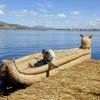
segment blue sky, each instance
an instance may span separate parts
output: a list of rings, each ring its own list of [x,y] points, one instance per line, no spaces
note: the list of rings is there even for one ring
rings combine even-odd
[[[78,28],[76,27],[83,28],[99,28],[100,24],[100,0],[0,0],[0,21],[8,22],[10,23],[14,23],[31,26],[42,26],[55,27],[72,28]]]

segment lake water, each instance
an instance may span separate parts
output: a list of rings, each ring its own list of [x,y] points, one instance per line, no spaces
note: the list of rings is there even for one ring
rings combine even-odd
[[[49,49],[50,48],[54,50],[59,49],[68,49],[72,48],[79,47],[81,42],[80,34],[83,33],[86,35],[89,33],[91,33],[93,35],[92,42],[92,58],[95,59],[100,59],[100,33],[98,32],[77,32],[73,31],[57,30],[49,30],[45,31],[37,30],[0,30],[0,62],[4,59],[9,58],[9,59],[22,57],[23,56],[34,53],[41,52],[42,49],[45,48]]]

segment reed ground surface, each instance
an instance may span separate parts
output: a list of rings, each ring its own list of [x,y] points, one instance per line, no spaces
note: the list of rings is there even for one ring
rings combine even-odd
[[[74,66],[71,67],[65,70],[58,71],[60,72],[55,76],[50,77],[46,78],[43,80],[30,86],[23,89],[19,89],[6,95],[2,95],[0,96],[0,100],[100,100],[100,59],[99,61],[93,60],[85,62],[84,62],[78,65]]]

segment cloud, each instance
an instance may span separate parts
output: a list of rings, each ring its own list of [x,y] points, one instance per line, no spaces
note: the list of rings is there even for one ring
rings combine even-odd
[[[50,14],[40,14],[37,16],[41,17],[45,17],[43,18],[48,17],[46,18],[50,17],[48,18],[52,17],[56,17],[56,15]]]
[[[1,4],[0,7],[1,10],[6,8],[6,5],[5,4]]]
[[[6,7],[6,5],[2,4],[0,6],[0,15],[4,15],[5,14],[4,10]]]
[[[11,15],[22,16],[33,16],[33,17],[38,15],[38,13],[34,11],[22,10],[20,11],[14,12],[10,12],[7,14]]]
[[[0,9],[0,15],[4,15],[6,13],[4,11]]]
[[[71,15],[75,16],[79,16],[80,14],[80,12],[78,11],[74,11],[70,13]]]
[[[97,17],[96,22],[100,22],[100,18],[98,18]]]
[[[39,14],[38,17],[43,17],[46,18],[44,17],[51,18],[66,18],[66,15],[64,14]]]
[[[91,29],[98,28],[98,25],[95,21],[91,20],[89,21],[87,21],[87,22],[83,24],[83,23],[80,24],[80,28]]]
[[[49,3],[37,3],[38,6],[42,8],[51,8],[53,6]]]
[[[66,15],[64,14],[57,14],[57,17],[62,18],[66,18]]]
[[[34,11],[24,10],[26,9],[19,11],[15,12],[11,12],[5,13],[9,15],[20,16],[26,16],[35,17],[39,17],[46,18],[44,17],[49,18],[66,18],[66,15],[62,13],[60,14],[46,14],[48,13],[42,14]],[[0,13],[3,14],[3,12]]]
[[[51,3],[49,2],[40,2],[42,3],[38,2],[36,5],[38,6],[38,10],[41,12],[46,13],[49,11],[47,10],[51,10],[49,9],[53,7]]]

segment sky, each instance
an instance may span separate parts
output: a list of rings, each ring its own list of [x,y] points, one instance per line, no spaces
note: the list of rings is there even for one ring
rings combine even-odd
[[[99,28],[100,24],[100,0],[0,0],[0,21],[11,23],[22,24],[22,25],[33,26],[45,26],[49,27],[66,28]]]

